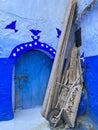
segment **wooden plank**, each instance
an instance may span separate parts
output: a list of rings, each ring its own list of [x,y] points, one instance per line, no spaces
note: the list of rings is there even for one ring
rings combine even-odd
[[[58,73],[57,77],[56,82],[60,82],[61,80],[62,71],[64,63],[65,56],[68,44],[68,42],[70,34],[72,23],[74,15],[75,8],[76,4],[74,3],[72,8],[71,9],[69,17],[68,26],[66,26],[66,31],[64,39],[63,43],[64,41],[63,45],[62,43],[61,51],[59,59],[58,63],[59,61],[58,66],[58,70],[57,68]],[[55,85],[56,87],[55,86],[56,90],[55,88],[53,94],[53,98],[52,103],[53,101],[51,108],[54,108],[55,104],[56,105],[58,98],[58,93],[59,85]]]
[[[61,97],[63,93],[66,93],[64,94],[65,97],[64,98],[67,96],[68,88],[69,85],[67,85],[68,84],[68,80],[69,80],[69,65],[70,65],[71,53],[72,53],[72,49],[74,45],[69,49],[68,57],[67,58],[66,64],[64,68],[64,71],[62,75],[62,79],[61,79],[61,85],[59,86],[59,95],[61,95],[59,96],[59,107],[62,107],[62,101],[61,101]],[[66,96],[65,96],[66,95]]]
[[[82,69],[81,65],[80,56],[78,56],[78,61],[79,69],[79,73],[82,73]],[[83,83],[83,75],[81,75],[80,82]]]
[[[69,51],[67,59],[66,64],[64,68],[64,73],[63,71],[61,83],[64,84],[66,80],[66,78],[69,78],[67,77],[69,73],[69,71],[68,73],[69,69],[70,60],[72,49],[73,46],[72,46]]]
[[[76,71],[77,65],[77,56],[78,48],[74,46],[72,49],[71,56],[70,64],[69,71],[69,84],[72,84],[75,80],[77,75]]]
[[[71,125],[67,124],[70,126],[68,127],[74,127],[77,114],[78,107],[80,102],[81,95],[83,86],[82,84],[77,84],[79,85],[76,85],[74,90],[71,92],[70,97],[69,97],[65,106],[64,110],[66,113],[68,118]]]
[[[58,97],[60,95],[63,88],[65,88],[66,89],[68,81],[69,70],[67,70],[65,77],[64,83],[60,82],[62,83],[58,83],[57,81],[57,84],[59,84],[59,90],[58,88],[59,93],[58,91],[59,94]],[[63,76],[64,76],[64,75],[63,74]]]
[[[62,90],[59,96],[58,102],[57,105],[58,108],[62,109],[64,105],[64,103],[66,99],[66,97],[68,93],[68,85],[67,85],[63,88],[62,89]]]
[[[62,106],[61,102],[61,98],[62,94],[61,94],[64,89],[66,92],[65,92],[67,96],[67,92],[65,89],[67,88],[67,84],[69,79],[68,80],[69,76],[69,69],[70,59],[73,45],[69,50],[67,59],[66,64],[64,67],[64,71],[62,75],[61,82],[61,84],[59,86],[59,96],[58,94],[59,98],[58,100],[59,100],[57,104],[59,104],[60,108]]]
[[[81,77],[80,76],[82,75],[82,70],[80,73],[80,61],[78,60],[80,60],[78,57],[77,63],[78,61],[77,66],[77,71],[76,69],[77,75],[77,79],[79,76],[80,78],[74,88],[72,90],[68,99],[64,108],[64,112],[65,110],[70,123],[69,126],[70,127],[74,127],[77,114],[78,108],[79,105],[82,92],[83,84],[79,81],[81,81]]]
[[[61,34],[60,41],[59,40],[57,51],[53,65],[50,77],[47,89],[46,94],[43,105],[42,110],[42,115],[47,118],[47,115],[50,110],[55,107],[56,104],[58,99],[58,93],[59,85],[57,85],[57,82],[60,82],[62,73],[62,70],[63,68],[65,55],[68,44],[68,42],[69,38],[72,25],[74,15],[76,4],[76,0],[69,0],[68,8],[67,10],[66,17],[65,17],[63,29]]]

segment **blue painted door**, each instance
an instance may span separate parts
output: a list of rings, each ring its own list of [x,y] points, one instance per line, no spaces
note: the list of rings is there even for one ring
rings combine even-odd
[[[50,74],[52,65],[52,60],[45,54],[39,51],[29,51],[25,53],[18,58],[15,64],[15,109],[20,108],[24,109],[29,108],[36,107],[34,106],[42,105],[46,90],[46,89]]]

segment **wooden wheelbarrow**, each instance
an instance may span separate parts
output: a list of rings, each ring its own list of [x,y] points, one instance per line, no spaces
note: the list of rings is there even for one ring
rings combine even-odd
[[[79,83],[80,78],[83,73],[86,67],[85,65],[84,69],[76,79],[73,83],[74,84],[70,85],[64,86],[66,85],[58,83],[61,85],[66,87],[63,87],[60,94],[60,95],[58,99],[58,101],[55,108],[51,109],[52,110],[48,113],[47,120],[48,120],[50,124],[50,128],[52,129],[63,123],[65,124],[65,128],[72,128],[74,127],[77,114],[77,112],[81,96],[83,85],[80,81]]]

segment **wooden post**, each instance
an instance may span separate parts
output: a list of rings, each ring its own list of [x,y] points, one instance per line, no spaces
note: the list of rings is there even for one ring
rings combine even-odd
[[[64,60],[66,52],[67,46],[68,46],[68,42],[69,38],[72,25],[74,15],[76,4],[76,0],[69,0],[68,8],[67,11],[66,16],[64,22],[64,24],[60,38],[60,41],[59,41],[57,50],[55,58],[52,69],[50,77],[48,84],[48,85],[45,98],[44,101],[42,109],[42,115],[47,118],[47,115],[50,110],[55,107],[56,104],[58,99],[58,91],[59,85],[57,85],[57,82],[60,82],[62,73],[63,66],[64,64]]]

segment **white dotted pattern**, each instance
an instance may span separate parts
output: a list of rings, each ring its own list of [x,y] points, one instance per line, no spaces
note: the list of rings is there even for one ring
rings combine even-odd
[[[36,42],[32,43],[26,44],[23,46],[19,46],[21,47],[16,48],[12,55],[14,56],[12,57],[16,57],[17,53],[22,50],[28,47],[37,46],[39,44]],[[45,44],[44,45],[43,43],[39,46],[44,47],[47,49],[49,49],[47,50],[51,52],[51,53],[55,55],[56,51],[55,53],[54,49]]]

